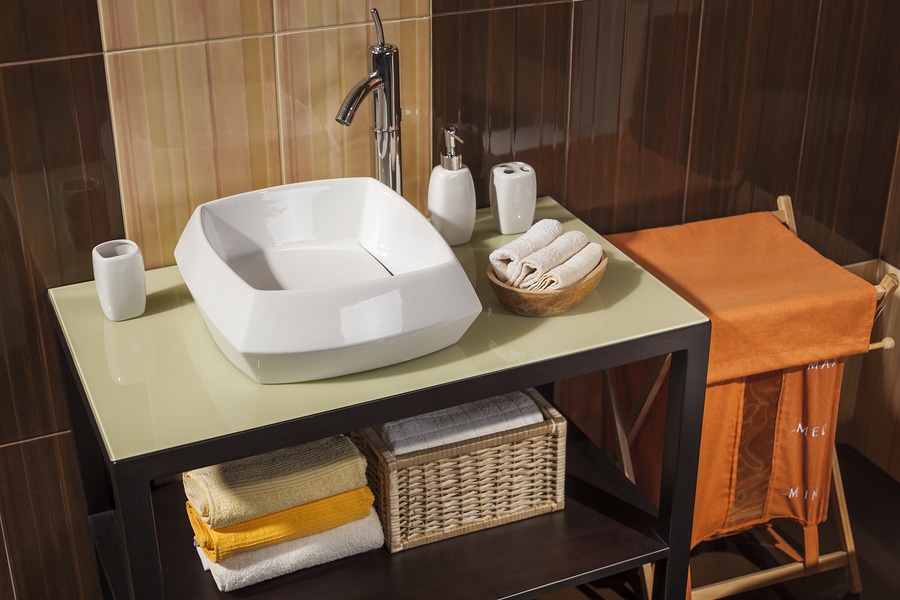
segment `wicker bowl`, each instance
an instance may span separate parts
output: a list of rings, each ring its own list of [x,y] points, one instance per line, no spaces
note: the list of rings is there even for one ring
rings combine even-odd
[[[602,260],[593,270],[580,280],[569,286],[555,290],[541,291],[532,291],[514,287],[500,281],[496,276],[491,265],[487,270],[487,276],[493,291],[503,306],[514,313],[525,316],[547,316],[558,315],[571,309],[583,302],[595,289],[606,270],[608,263],[608,256],[604,253]]]

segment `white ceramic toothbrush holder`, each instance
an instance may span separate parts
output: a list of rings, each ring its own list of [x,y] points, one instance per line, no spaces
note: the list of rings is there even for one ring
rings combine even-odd
[[[491,171],[490,184],[490,205],[495,229],[503,234],[521,233],[527,231],[533,223],[537,191],[535,170],[529,165],[522,162],[507,162],[494,166]]]
[[[112,321],[120,321],[136,317],[144,313],[146,305],[146,286],[144,265],[140,249],[135,242],[125,239],[120,239],[104,242],[94,247],[92,251],[93,273],[100,303],[105,316]]]

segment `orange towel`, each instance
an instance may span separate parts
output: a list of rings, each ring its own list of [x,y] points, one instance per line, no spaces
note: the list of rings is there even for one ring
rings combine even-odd
[[[818,254],[769,213],[751,214],[608,236],[608,240],[702,311],[711,320],[711,343],[693,529],[693,544],[778,518],[790,518],[810,527],[827,516],[830,469],[843,364],[838,358],[867,352],[877,296],[872,285]],[[651,498],[657,498],[667,385],[663,389],[631,450],[638,481]],[[617,377],[626,397],[635,397],[648,367],[645,363],[619,370]]]
[[[234,553],[268,546],[325,531],[367,516],[375,498],[367,485],[356,489],[236,524],[214,529],[204,523],[189,501],[185,504],[197,544],[211,561],[218,562]]]
[[[692,544],[730,534],[779,518],[788,518],[810,527],[827,519],[830,491],[830,478],[843,365],[842,359],[765,373],[707,387],[692,539]]]
[[[712,325],[708,383],[715,383],[755,374],[867,352],[877,296],[872,285],[822,256],[792,233],[769,213],[752,213],[676,226],[608,236],[607,239],[707,315]]]

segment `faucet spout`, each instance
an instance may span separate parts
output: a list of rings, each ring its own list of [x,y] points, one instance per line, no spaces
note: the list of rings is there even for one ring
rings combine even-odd
[[[374,125],[373,137],[376,178],[402,195],[402,180],[400,144],[400,124],[402,113],[400,105],[399,52],[397,46],[385,43],[382,25],[377,11],[374,7],[371,11],[375,24],[378,43],[368,48],[370,73],[358,82],[348,93],[340,107],[335,118],[338,123],[347,126],[351,124],[360,105],[370,93],[373,97]]]
[[[347,126],[351,125],[361,102],[371,93],[384,85],[380,75],[376,72],[372,72],[357,83],[349,92],[341,105],[335,118],[338,123]]]

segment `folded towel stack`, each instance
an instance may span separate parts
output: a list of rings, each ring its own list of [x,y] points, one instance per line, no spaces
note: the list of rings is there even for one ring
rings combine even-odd
[[[480,400],[457,406],[387,423],[382,428],[383,437],[395,454],[399,455],[463,441],[482,436],[511,430],[543,421],[544,417],[537,405],[528,395],[522,392],[514,392]]]
[[[186,509],[204,567],[211,573],[220,591],[232,590],[303,568],[377,548],[383,544],[383,530],[373,507],[374,498],[366,482],[366,460],[347,436],[340,435],[261,455],[185,472],[183,478],[187,500]]]
[[[561,224],[557,220],[546,219],[534,224],[525,234],[491,253],[489,258],[495,274],[503,282],[518,288],[539,291],[559,289],[574,283],[592,271],[602,260],[604,254],[600,245],[587,239],[586,235],[579,231],[564,232]]]

